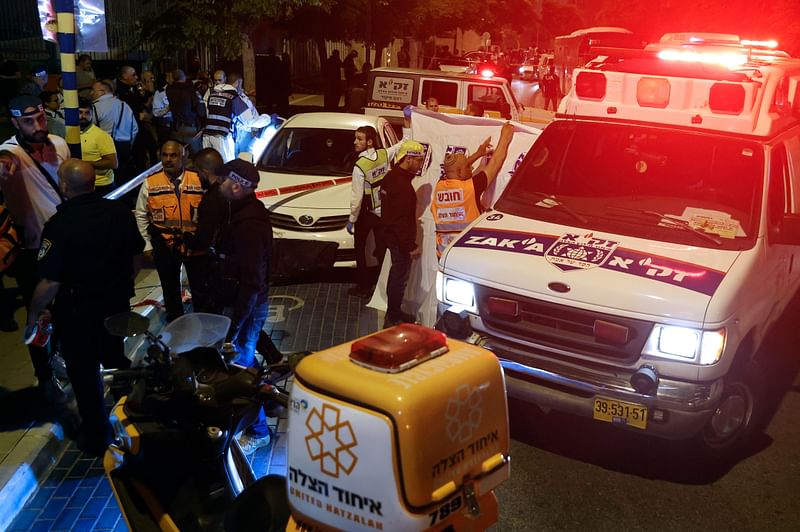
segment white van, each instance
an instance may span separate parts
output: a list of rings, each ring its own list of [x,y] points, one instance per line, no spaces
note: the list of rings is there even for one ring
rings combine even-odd
[[[439,101],[439,112],[464,114],[469,104],[474,102],[480,104],[484,110],[484,116],[521,121],[523,108],[517,101],[506,79],[490,75],[472,74],[418,69],[381,67],[371,70],[367,85],[366,102],[364,110],[365,114],[384,117],[395,125],[402,126],[403,116],[403,108],[407,105],[424,107],[428,97],[434,97]]]
[[[765,383],[760,367],[763,340],[800,285],[800,61],[741,46],[709,47],[696,44],[692,50],[665,49],[635,57],[600,57],[575,73],[573,88],[561,103],[555,121],[546,127],[514,174],[499,201],[460,235],[441,258],[437,289],[440,312],[449,331],[475,332],[473,338],[494,351],[504,364],[510,394],[521,396],[543,407],[571,413],[669,439],[697,439],[699,447],[719,454],[736,451],[762,420]]]

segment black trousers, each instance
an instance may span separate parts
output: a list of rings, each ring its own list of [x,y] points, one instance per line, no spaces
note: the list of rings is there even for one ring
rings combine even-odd
[[[126,295],[113,295],[111,300],[101,301],[76,294],[72,294],[62,286],[57,300],[54,318],[59,328],[62,355],[66,363],[67,373],[73,388],[82,422],[80,429],[90,446],[101,447],[108,444],[111,438],[111,432],[104,400],[104,388],[100,372],[100,363],[106,368],[130,368],[130,361],[124,355],[123,338],[110,335],[104,328],[104,319],[109,316],[130,310],[130,303]]]
[[[186,267],[190,288],[193,293],[193,298],[199,296],[202,305],[206,303],[207,291],[203,293],[207,276],[203,275],[202,266],[208,259],[204,257],[184,257],[176,252],[162,239],[154,237],[152,241],[154,252],[154,261],[159,277],[167,314],[167,321],[171,321],[184,314],[184,308],[182,300],[180,276],[181,264]]]
[[[31,299],[39,278],[36,272],[36,265],[38,250],[31,250],[25,249],[20,251],[11,267],[7,271],[7,275],[15,277],[26,309],[30,307]],[[41,382],[48,379],[52,376],[52,370],[49,363],[49,347],[38,347],[29,345],[28,350],[36,377]],[[54,322],[54,327],[59,328],[58,324]]]
[[[390,252],[392,263],[387,282],[387,316],[396,317],[402,313],[402,303],[406,287],[410,274],[412,260],[409,252],[401,250],[399,246],[395,245],[389,245],[388,248]]]
[[[382,234],[380,230],[380,217],[363,208],[360,212],[354,228],[354,246],[356,255],[357,277],[359,286],[366,289],[371,289],[374,285],[379,274],[386,247],[383,241]],[[368,238],[371,231],[375,242],[375,249],[373,255],[378,261],[378,266],[374,268],[368,267],[368,259],[366,251]]]

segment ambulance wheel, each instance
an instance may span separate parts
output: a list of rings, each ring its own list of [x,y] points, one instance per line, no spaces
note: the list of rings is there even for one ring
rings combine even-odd
[[[700,449],[710,455],[720,458],[738,458],[755,432],[760,428],[760,423],[763,416],[765,383],[762,370],[756,362],[751,362],[738,370],[734,368],[724,381],[721,399],[710,419],[698,436]]]

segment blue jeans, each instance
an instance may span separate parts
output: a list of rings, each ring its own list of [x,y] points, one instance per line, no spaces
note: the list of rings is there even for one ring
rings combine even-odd
[[[237,338],[234,343],[239,354],[236,363],[245,367],[260,367],[254,356],[257,342],[260,332],[263,328],[268,314],[268,303],[267,302],[255,306],[249,315],[244,319]],[[259,413],[257,419],[245,430],[249,435],[259,438],[269,435],[269,430],[265,414],[263,408],[259,408]],[[230,316],[230,309],[226,308],[224,314]]]

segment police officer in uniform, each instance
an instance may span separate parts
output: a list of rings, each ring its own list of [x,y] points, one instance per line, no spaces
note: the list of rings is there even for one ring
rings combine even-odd
[[[508,148],[513,137],[513,125],[507,122],[503,125],[497,147],[488,163],[477,175],[472,175],[471,166],[473,162],[485,154],[491,140],[487,138],[469,159],[463,153],[447,154],[443,163],[445,176],[437,182],[431,206],[436,230],[437,258],[440,258],[446,246],[483,211],[480,200],[483,193],[497,176],[507,156]]]
[[[163,170],[148,177],[142,184],[136,206],[136,219],[140,232],[146,243],[145,254],[152,257],[161,283],[168,322],[184,314],[181,290],[180,273],[182,263],[185,267],[195,304],[203,305],[207,294],[203,291],[205,277],[202,272],[209,258],[205,253],[188,250],[183,240],[183,233],[196,233],[198,218],[198,208],[204,193],[200,178],[197,173],[185,168],[183,147],[177,141],[168,141],[161,147],[161,159]]]
[[[233,135],[234,127],[234,120],[248,112],[248,107],[239,94],[236,88],[226,82],[225,72],[221,71],[214,72],[214,80],[216,84],[209,92],[206,101],[207,116],[206,125],[203,131],[203,148],[214,148],[221,154],[225,162],[235,159],[235,143]]]
[[[90,455],[101,456],[111,439],[111,432],[104,403],[104,391],[99,369],[101,362],[105,368],[122,368],[131,366],[124,354],[122,338],[110,335],[104,328],[104,318],[130,309],[130,299],[134,294],[134,262],[146,245],[138,232],[132,212],[121,202],[104,198],[95,191],[95,171],[91,165],[79,159],[68,159],[58,169],[60,190],[67,200],[57,207],[57,212],[44,226],[37,264],[40,280],[35,289],[29,310],[28,326],[33,325],[55,297],[53,321],[58,329],[62,352],[82,420],[79,437],[79,447]]]

